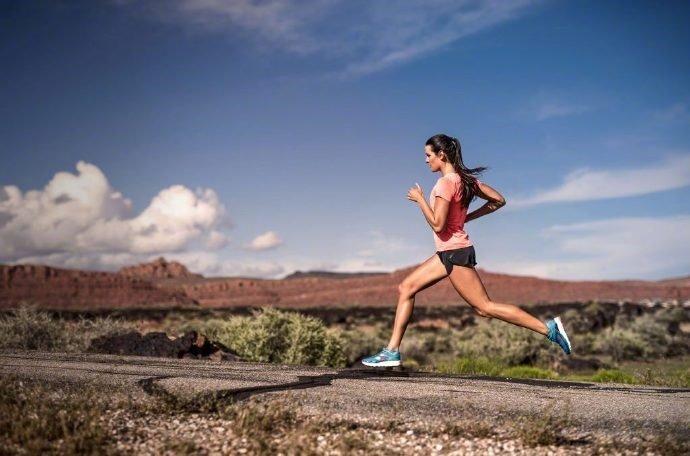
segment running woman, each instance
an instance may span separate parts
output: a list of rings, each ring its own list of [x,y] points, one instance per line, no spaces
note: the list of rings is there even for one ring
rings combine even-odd
[[[428,205],[421,187],[417,184],[408,191],[407,198],[420,206],[422,212],[433,231],[437,251],[402,281],[398,288],[400,294],[390,341],[380,352],[361,361],[364,365],[377,367],[398,366],[403,362],[399,347],[413,310],[416,293],[427,288],[448,277],[459,295],[482,317],[499,319],[540,333],[561,347],[566,354],[571,354],[570,342],[559,317],[543,322],[514,305],[492,301],[488,295],[478,274],[474,268],[476,260],[474,247],[463,227],[464,223],[495,211],[507,204],[505,199],[498,191],[473,176],[488,168],[484,167],[469,169],[464,165],[459,139],[439,134],[427,139],[425,146],[426,162],[433,172],[440,172],[441,176],[432,190]],[[475,196],[488,200],[484,205],[468,214],[468,206]]]

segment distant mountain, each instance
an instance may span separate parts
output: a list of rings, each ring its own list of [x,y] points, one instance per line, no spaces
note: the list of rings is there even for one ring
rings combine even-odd
[[[686,276],[682,277],[679,277],[660,280],[656,281],[659,283],[667,285],[690,286],[690,276]]]
[[[152,262],[123,268],[117,272],[86,271],[55,268],[42,265],[0,265],[0,308],[17,307],[22,301],[53,309],[98,309],[191,307],[216,308],[251,307],[268,305],[286,308],[329,307],[390,307],[392,312],[398,300],[398,286],[417,266],[413,266],[388,273],[383,272],[339,273],[324,271],[297,272],[282,279],[261,279],[241,277],[205,277],[191,272],[182,264],[159,258]],[[616,300],[638,302],[644,300],[676,300],[682,302],[690,299],[690,276],[656,281],[632,280],[606,281],[564,281],[496,273],[477,268],[490,298],[495,301],[531,305],[598,300]],[[415,306],[464,306],[464,301],[446,278],[417,294]]]
[[[388,275],[388,272],[342,272],[320,271],[317,270],[304,272],[299,270],[291,274],[290,274],[282,279],[287,280],[299,278],[312,277],[324,278],[339,279],[357,277],[364,277],[373,276]]]

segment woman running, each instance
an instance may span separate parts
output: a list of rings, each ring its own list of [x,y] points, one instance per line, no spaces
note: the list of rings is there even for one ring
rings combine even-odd
[[[425,146],[426,162],[433,172],[441,172],[441,176],[432,190],[428,205],[421,187],[417,184],[408,191],[407,198],[419,205],[427,221],[433,230],[437,251],[402,281],[398,288],[400,294],[392,333],[389,343],[378,353],[362,360],[363,365],[379,367],[399,366],[402,360],[399,347],[413,310],[416,293],[435,284],[448,276],[453,286],[463,299],[482,317],[499,319],[538,332],[560,346],[567,355],[571,353],[571,344],[559,317],[543,322],[514,305],[495,302],[490,299],[475,268],[476,262],[474,247],[463,227],[464,223],[495,211],[506,204],[505,198],[497,191],[474,176],[487,168],[481,167],[470,169],[466,168],[463,161],[459,139],[440,134],[427,139]],[[488,201],[483,206],[468,214],[469,205],[476,195]]]

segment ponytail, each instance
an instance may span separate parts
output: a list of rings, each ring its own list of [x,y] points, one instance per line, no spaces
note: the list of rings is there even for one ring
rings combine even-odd
[[[428,139],[426,145],[430,145],[434,153],[438,153],[443,150],[451,163],[452,163],[455,170],[461,177],[461,183],[463,188],[461,201],[460,203],[462,207],[469,207],[469,205],[476,195],[478,190],[475,174],[479,174],[488,169],[487,167],[467,168],[464,164],[462,157],[462,151],[461,144],[458,138],[452,137],[442,134],[438,134]]]

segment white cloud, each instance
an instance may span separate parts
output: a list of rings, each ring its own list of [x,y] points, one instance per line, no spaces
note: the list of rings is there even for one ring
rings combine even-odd
[[[686,154],[669,155],[660,163],[644,168],[634,168],[610,170],[592,170],[588,168],[577,169],[566,175],[565,182],[555,188],[538,191],[535,195],[526,197],[509,198],[505,209],[512,210],[543,203],[570,201],[583,201],[634,196],[684,187],[690,185],[690,155]]]
[[[45,258],[52,261],[61,261],[66,266],[74,264],[112,264],[131,255],[144,255],[181,251],[189,247],[193,242],[207,238],[216,246],[220,245],[222,233],[216,231],[217,227],[229,224],[225,209],[213,190],[199,188],[194,192],[181,185],[174,185],[160,191],[139,215],[131,216],[132,202],[112,188],[103,172],[95,165],[80,160],[76,166],[78,173],[58,172],[42,190],[30,190],[24,194],[15,186],[0,187],[0,261],[11,261],[23,258]]]
[[[415,0],[395,3],[345,0],[267,0],[263,1],[253,0],[133,0],[114,2],[167,22],[176,22],[194,29],[209,32],[241,33],[260,46],[267,46],[299,55],[316,54],[329,61],[339,60],[340,74],[355,75],[371,73],[440,49],[456,40],[518,17],[543,0],[506,0],[498,2],[491,0]]]
[[[213,231],[209,232],[205,242],[205,246],[210,249],[219,250],[227,246],[229,242],[229,238],[225,234],[221,232],[216,230],[211,230]]]
[[[690,271],[690,214],[655,218],[633,217],[607,219],[567,225],[554,225],[542,231],[542,237],[556,242],[556,251],[550,251],[546,245],[538,252],[542,258],[557,257],[551,260],[528,258],[501,260],[485,260],[482,267],[488,270],[521,275],[531,275],[546,278],[569,280],[585,280],[642,279],[661,278],[670,270]]]
[[[273,231],[269,231],[254,238],[251,243],[246,246],[247,249],[258,251],[272,249],[277,247],[283,243],[282,239]]]
[[[539,104],[535,109],[535,118],[540,121],[558,117],[563,117],[578,114],[589,111],[591,109],[587,106],[576,104],[571,104],[560,101],[548,101]]]

